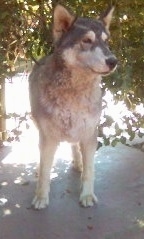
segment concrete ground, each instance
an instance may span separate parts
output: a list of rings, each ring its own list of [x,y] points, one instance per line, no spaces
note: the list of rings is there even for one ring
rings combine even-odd
[[[19,143],[12,149],[8,147],[0,149],[0,239],[91,239],[144,239],[144,153],[139,150],[125,146],[119,145],[114,148],[108,146],[100,148],[96,155],[95,172],[96,172],[95,191],[100,203],[92,208],[81,208],[78,204],[80,187],[80,175],[72,169],[71,165],[67,159],[70,158],[69,149],[67,152],[67,145],[63,145],[56,155],[55,164],[52,171],[52,175],[50,199],[50,204],[48,208],[44,210],[38,211],[31,209],[30,205],[34,193],[36,182],[35,173],[37,152],[35,151],[33,156],[30,155],[31,147],[21,148]]]

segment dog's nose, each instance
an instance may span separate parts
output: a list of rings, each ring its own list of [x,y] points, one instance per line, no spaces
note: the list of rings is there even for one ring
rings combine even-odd
[[[111,58],[106,59],[106,64],[109,66],[110,70],[114,69],[117,64],[118,61],[117,58],[113,57],[109,57]]]

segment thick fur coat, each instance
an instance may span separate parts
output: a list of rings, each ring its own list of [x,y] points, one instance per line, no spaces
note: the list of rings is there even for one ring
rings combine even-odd
[[[37,210],[46,207],[49,203],[50,179],[50,172],[55,152],[58,144],[62,141],[66,141],[71,142],[74,159],[74,165],[78,170],[82,172],[82,184],[80,198],[80,203],[85,207],[94,205],[92,204],[97,201],[94,191],[94,165],[93,161],[94,155],[97,145],[97,129],[101,113],[101,107],[102,101],[100,83],[101,85],[101,77],[110,73],[116,68],[117,60],[108,48],[107,41],[109,37],[109,26],[112,18],[113,8],[109,9],[102,17],[96,20],[85,18],[76,18],[71,14],[63,6],[59,5],[54,9],[53,31],[55,47],[54,53],[50,56],[47,56],[40,60],[34,67],[29,79],[30,97],[32,115],[39,131],[40,163],[40,167],[39,178],[37,186],[36,194],[32,203]]]

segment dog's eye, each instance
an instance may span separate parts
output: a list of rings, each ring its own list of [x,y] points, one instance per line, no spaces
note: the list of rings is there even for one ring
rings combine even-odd
[[[85,44],[92,44],[93,43],[92,39],[88,38],[85,38],[81,41]]]
[[[90,49],[92,45],[93,42],[91,38],[86,37],[81,40],[81,44],[82,50],[86,51]]]
[[[90,30],[91,31],[89,31],[85,34],[81,40],[81,45],[83,50],[89,50],[94,42],[95,42],[96,38],[96,37],[94,32]]]

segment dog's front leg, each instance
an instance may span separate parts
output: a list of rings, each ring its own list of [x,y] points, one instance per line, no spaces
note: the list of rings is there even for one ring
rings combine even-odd
[[[89,138],[86,140],[84,140],[80,143],[81,147],[82,156],[83,164],[82,183],[82,190],[80,196],[80,202],[82,206],[87,207],[93,206],[93,204],[97,202],[97,199],[94,193],[94,155],[96,150],[97,144],[97,139],[95,134],[94,136]]]
[[[51,139],[50,140],[47,138],[41,135],[40,136],[40,141],[39,145],[40,149],[40,160],[39,175],[36,192],[35,196],[32,202],[32,206],[33,205],[35,209],[41,209],[46,207],[49,203],[50,182],[50,173],[53,160],[57,145],[55,141]]]

